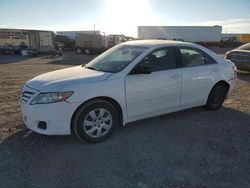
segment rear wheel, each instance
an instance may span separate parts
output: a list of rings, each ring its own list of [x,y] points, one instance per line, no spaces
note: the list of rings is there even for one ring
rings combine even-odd
[[[228,87],[224,84],[222,83],[218,83],[220,84],[216,84],[212,89],[210,93],[207,101],[206,106],[209,110],[215,110],[219,109],[222,105],[226,97],[228,91]]]
[[[118,115],[117,111],[114,107],[113,105],[106,101],[102,100],[95,100],[83,106],[77,111],[75,116],[73,120],[72,130],[74,134],[78,139],[87,141],[88,142],[99,142],[104,140],[109,137],[112,133],[114,129],[115,125],[117,125],[118,121]]]
[[[89,55],[90,54],[90,50],[88,49],[86,49],[84,50],[85,54]]]
[[[82,53],[82,49],[81,48],[77,48],[76,51],[77,54],[81,54]]]

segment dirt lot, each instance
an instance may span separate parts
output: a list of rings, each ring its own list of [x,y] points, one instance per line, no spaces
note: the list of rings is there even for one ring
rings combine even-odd
[[[0,187],[145,187],[250,187],[250,73],[240,72],[236,88],[225,102],[223,108],[217,111],[208,111],[201,107],[183,111],[132,123],[125,127],[119,128],[114,133],[107,141],[96,144],[81,143],[70,136],[43,136],[32,132],[26,129],[21,120],[18,101],[22,85],[28,80],[37,75],[50,71],[88,62],[94,56],[75,55],[67,52],[63,57],[49,57],[27,58],[4,55],[0,56],[0,162]]]

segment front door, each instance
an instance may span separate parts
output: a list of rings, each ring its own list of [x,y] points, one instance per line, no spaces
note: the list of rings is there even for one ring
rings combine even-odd
[[[172,47],[168,47],[157,50],[151,53],[142,60],[134,69],[141,66],[148,66],[151,73],[147,74],[138,74],[133,72],[126,77],[125,83],[126,97],[128,117],[131,118],[138,116],[159,112],[170,108],[174,108],[180,106],[180,100],[182,80],[182,69],[177,67],[176,49]]]

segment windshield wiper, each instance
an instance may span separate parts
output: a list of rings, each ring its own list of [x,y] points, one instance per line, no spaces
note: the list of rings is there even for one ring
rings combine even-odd
[[[86,65],[82,67],[84,67],[84,68],[97,71],[103,71],[101,70],[93,67],[87,66]]]
[[[115,73],[111,71],[107,71],[102,69],[100,69],[88,66],[86,64],[81,66],[84,67],[84,68],[97,71],[102,72]]]

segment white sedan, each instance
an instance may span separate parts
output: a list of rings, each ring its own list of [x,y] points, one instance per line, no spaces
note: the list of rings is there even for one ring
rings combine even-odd
[[[72,134],[76,136],[81,140],[89,142],[98,142],[107,138],[113,131],[116,126],[121,125],[138,120],[198,106],[205,106],[211,110],[216,110],[223,104],[224,100],[233,87],[237,77],[235,65],[231,61],[223,59],[204,47],[194,44],[174,41],[154,40],[143,40],[137,41],[125,42],[110,49],[85,65],[50,72],[36,77],[26,83],[23,88],[21,98],[21,111],[24,122],[28,128],[36,132],[47,135],[65,135]]]

